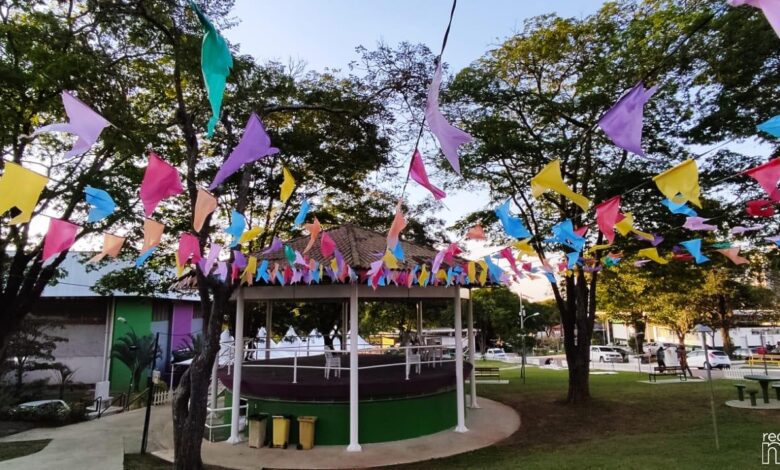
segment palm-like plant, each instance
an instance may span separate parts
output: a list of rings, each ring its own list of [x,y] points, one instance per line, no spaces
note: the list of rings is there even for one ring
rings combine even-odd
[[[112,356],[120,361],[130,369],[131,373],[131,387],[132,391],[137,392],[139,388],[139,384],[143,371],[150,366],[153,360],[158,358],[162,355],[158,349],[157,357],[153,358],[154,344],[154,337],[151,335],[139,336],[133,329],[124,336],[117,339],[113,349]]]

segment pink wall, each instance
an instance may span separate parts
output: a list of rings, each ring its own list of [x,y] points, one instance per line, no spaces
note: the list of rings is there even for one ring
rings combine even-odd
[[[175,350],[181,347],[188,342],[192,326],[193,312],[194,303],[190,302],[175,302],[173,307],[172,330],[172,350]]]

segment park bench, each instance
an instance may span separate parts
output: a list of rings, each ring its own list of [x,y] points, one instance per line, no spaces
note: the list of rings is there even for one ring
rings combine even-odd
[[[680,381],[687,381],[687,377],[684,369],[680,366],[670,366],[662,368],[658,366],[653,368],[653,372],[649,372],[649,382],[656,382],[658,376],[668,376],[675,375],[679,377]]]
[[[487,378],[500,380],[500,369],[497,367],[475,367],[475,378]]]

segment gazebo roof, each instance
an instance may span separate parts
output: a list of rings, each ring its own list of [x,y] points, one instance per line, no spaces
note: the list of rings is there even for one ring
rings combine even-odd
[[[330,236],[343,256],[346,264],[356,270],[366,270],[370,268],[370,264],[383,256],[387,243],[386,234],[362,228],[351,222],[322,231]],[[404,261],[399,261],[399,269],[407,269],[419,264],[431,262],[438,252],[434,248],[400,240],[405,256]],[[324,257],[320,250],[320,242],[322,235],[321,233],[314,245],[305,255],[321,263],[330,262],[330,258]],[[266,259],[270,262],[285,262],[285,256],[283,250],[265,255],[261,254],[264,249],[252,254],[259,258]],[[302,253],[311,238],[307,235],[295,238],[287,243],[294,249]],[[461,258],[455,258],[458,263],[466,261]],[[442,265],[448,265],[445,261]]]

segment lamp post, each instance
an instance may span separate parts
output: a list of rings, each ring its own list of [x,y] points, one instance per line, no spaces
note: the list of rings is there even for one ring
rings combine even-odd
[[[702,346],[704,351],[705,365],[708,381],[710,385],[710,401],[716,449],[719,449],[719,442],[714,401],[714,391],[711,374],[711,366],[709,359],[707,344],[706,338],[708,334],[714,332],[711,328],[705,325],[697,324],[694,328],[694,332],[700,333],[701,335]]]
[[[526,362],[525,339],[525,332],[524,323],[526,318],[532,318],[541,314],[537,312],[527,316],[523,305],[521,300],[519,316],[520,320],[521,332],[521,376],[524,385],[526,382],[525,366]]]

